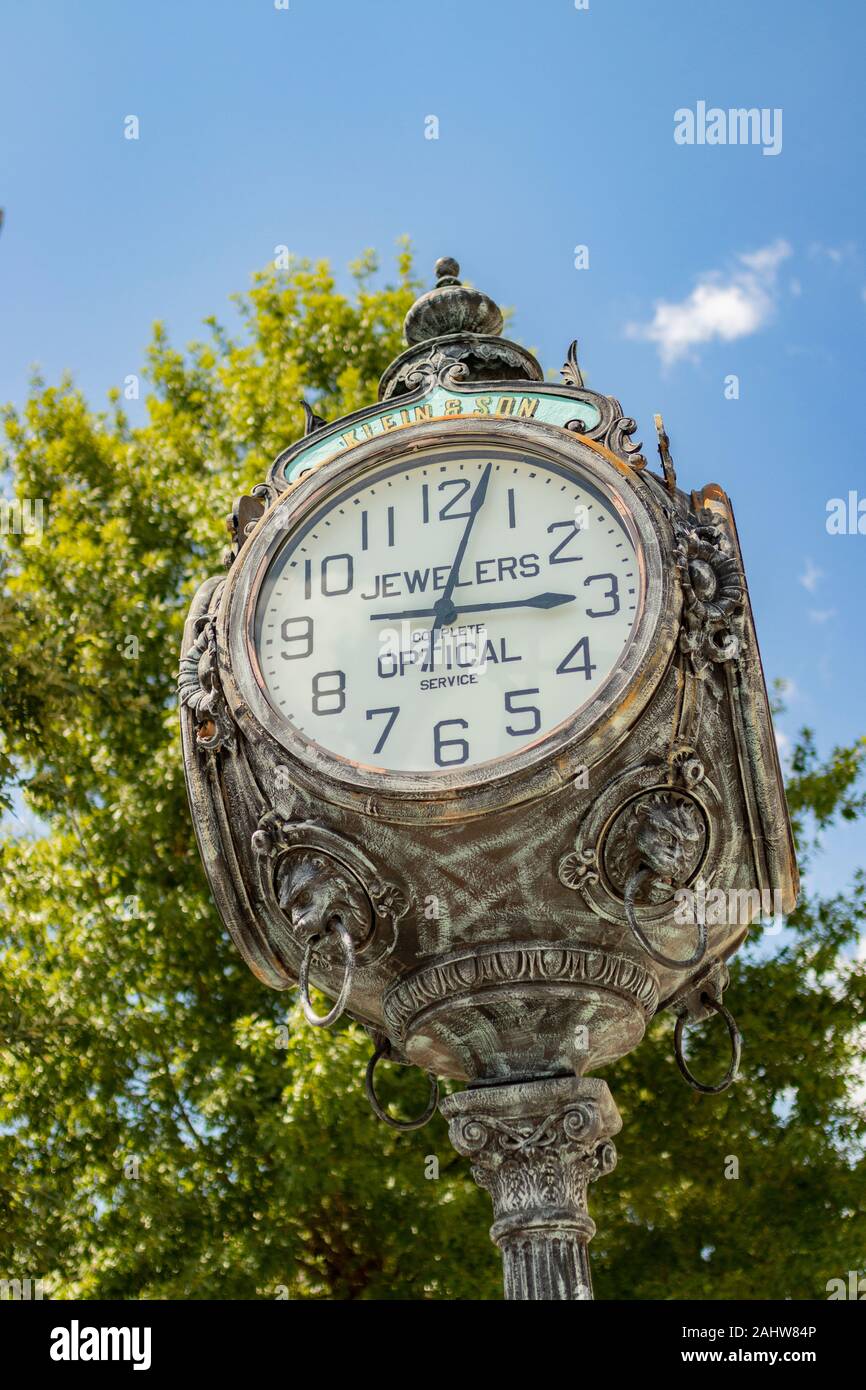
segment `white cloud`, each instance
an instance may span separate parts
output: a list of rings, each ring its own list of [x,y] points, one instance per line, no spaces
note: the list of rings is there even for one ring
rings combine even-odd
[[[773,276],[780,263],[792,254],[792,249],[787,241],[778,239],[773,243],[752,253],[741,253],[739,259],[748,269],[762,276]]]
[[[812,243],[809,248],[809,255],[814,258],[825,259],[836,265],[856,260],[858,252],[857,243],[850,241],[839,246],[831,246],[818,242]]]
[[[817,586],[819,579],[823,577],[823,571],[819,568],[807,557],[805,561],[805,569],[803,574],[799,578],[799,582],[810,592],[814,592]]]
[[[809,616],[812,621],[819,624],[823,624],[827,622],[836,615],[836,609],[831,609],[821,610],[809,609]]]
[[[727,342],[752,334],[762,328],[771,317],[775,306],[776,277],[779,264],[793,253],[787,241],[780,239],[751,253],[741,253],[738,257],[739,266],[728,274],[718,271],[704,272],[689,297],[678,303],[662,301],[656,302],[653,320],[646,324],[629,323],[626,328],[627,337],[656,343],[663,363],[668,366],[700,345],[716,340]]]

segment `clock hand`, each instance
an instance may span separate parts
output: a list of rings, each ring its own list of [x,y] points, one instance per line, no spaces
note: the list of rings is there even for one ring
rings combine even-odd
[[[460,603],[456,605],[451,601],[447,609],[441,608],[441,599],[434,608],[406,610],[390,613],[377,613],[369,615],[372,621],[399,620],[442,615],[442,624],[450,624],[460,613],[472,613],[526,607],[541,609],[549,609],[574,600],[576,595],[546,592],[533,597],[507,601],[493,601],[477,603]]]
[[[459,568],[463,559],[475,518],[485,499],[493,463],[488,462],[482,474],[471,499],[468,518],[442,594],[435,605],[430,615],[435,619],[430,635],[432,640],[433,634],[447,622],[452,620],[448,616],[453,608],[452,595],[459,573]]]

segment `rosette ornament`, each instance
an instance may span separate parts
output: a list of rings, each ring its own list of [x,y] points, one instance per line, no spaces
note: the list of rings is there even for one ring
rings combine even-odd
[[[680,641],[681,649],[688,654],[697,673],[703,672],[710,663],[736,660],[739,654],[740,642],[736,621],[744,605],[744,581],[737,561],[730,551],[720,529],[715,525],[701,524],[691,528],[679,523],[677,527],[676,564],[682,583],[684,606],[684,624]]]

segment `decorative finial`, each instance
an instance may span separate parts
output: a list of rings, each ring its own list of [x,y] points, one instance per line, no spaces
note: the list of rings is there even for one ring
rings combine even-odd
[[[453,257],[443,257],[438,260],[435,267],[437,282],[435,288],[422,295],[409,310],[404,321],[404,330],[407,342],[412,345],[455,334],[498,336],[503,326],[503,317],[499,308],[490,298],[479,291],[463,285],[459,278],[460,265]]]
[[[437,277],[437,288],[449,285],[461,283],[459,278],[460,270],[459,262],[450,257],[443,257],[438,260],[434,268],[434,272]]]
[[[460,281],[460,264],[454,257],[446,256],[436,260],[435,268],[436,286],[420,296],[410,308],[404,320],[404,332],[408,347],[385,370],[379,384],[379,399],[388,400],[417,389],[424,375],[430,375],[434,361],[438,372],[444,359],[448,370],[460,365],[460,382],[487,383],[497,381],[543,382],[545,374],[534,356],[524,348],[501,337],[504,322],[502,312],[490,297]]]

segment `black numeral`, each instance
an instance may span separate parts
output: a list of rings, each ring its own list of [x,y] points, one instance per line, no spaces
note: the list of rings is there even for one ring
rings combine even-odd
[[[599,580],[609,581],[609,587],[602,597],[612,602],[612,607],[602,610],[595,610],[588,607],[586,611],[588,617],[594,618],[612,616],[618,612],[620,608],[617,577],[612,573],[603,573],[589,576],[584,581],[584,586],[588,585],[594,581]]]
[[[321,564],[321,593],[325,596],[338,596],[350,592],[353,586],[353,559],[350,554],[345,553],[323,557]],[[331,566],[344,564],[345,568],[342,575],[330,576]]]
[[[439,514],[439,520],[450,519],[467,518],[470,514],[469,509],[458,511],[454,510],[455,504],[470,491],[471,484],[469,479],[463,478],[459,479],[444,480],[438,484],[438,489],[441,493],[447,488],[457,487],[458,491],[441,507]]]
[[[471,483],[468,478],[442,480],[437,486],[440,492],[450,488],[457,488],[456,492],[444,502],[439,511],[438,520],[469,518],[470,513],[469,509],[461,510],[455,510],[456,504],[471,490]],[[426,525],[430,520],[430,507],[429,484],[422,484],[422,520]]]
[[[549,557],[549,563],[564,563],[582,560],[581,555],[566,555],[560,554],[569,543],[578,535],[581,528],[573,521],[562,521],[550,524],[547,528],[548,535],[557,529],[567,528],[568,533],[560,543],[554,548]]]
[[[556,674],[582,673],[588,681],[592,674],[598,667],[590,662],[589,642],[587,636],[580,638],[573,648],[569,651],[556,668]],[[572,659],[582,652],[583,656],[582,663],[571,665]]]
[[[345,673],[339,670],[321,672],[312,678],[312,712],[317,715],[328,715],[341,713],[345,709],[346,701],[345,691],[346,681]],[[321,683],[326,680],[331,680],[336,677],[337,684],[323,689]],[[330,701],[335,699],[337,703],[332,707],[323,707],[323,701]]]
[[[312,618],[307,616],[285,619],[281,626],[281,635],[283,643],[295,645],[299,643],[305,643],[305,650],[281,651],[283,659],[298,659],[307,657],[312,654],[313,646],[314,623]],[[291,631],[291,626],[301,624],[301,630]]]
[[[400,707],[385,707],[383,708],[366,710],[366,718],[368,721],[373,717],[379,715],[384,715],[389,716],[385,725],[384,729],[373,750],[374,754],[378,754],[382,750],[397,717],[400,711]]]
[[[395,510],[393,505],[389,505],[386,510],[387,540],[387,545],[393,548],[395,541]],[[366,552],[369,548],[369,519],[367,510],[362,510],[361,515],[361,549]]]
[[[469,759],[469,746],[467,740],[460,738],[454,738],[446,739],[442,738],[441,731],[448,726],[456,726],[463,729],[468,729],[468,722],[460,718],[440,721],[435,725],[433,731],[434,759],[437,765],[441,767],[463,764]],[[444,752],[446,748],[458,749],[457,756],[444,757]]]
[[[520,728],[506,725],[506,732],[510,735],[516,737],[527,736],[538,732],[541,726],[541,716],[540,711],[535,705],[525,705],[521,706],[514,703],[516,699],[527,696],[539,695],[539,688],[512,691],[505,693],[504,698],[506,712],[510,714],[528,714],[531,719],[531,726]]]

